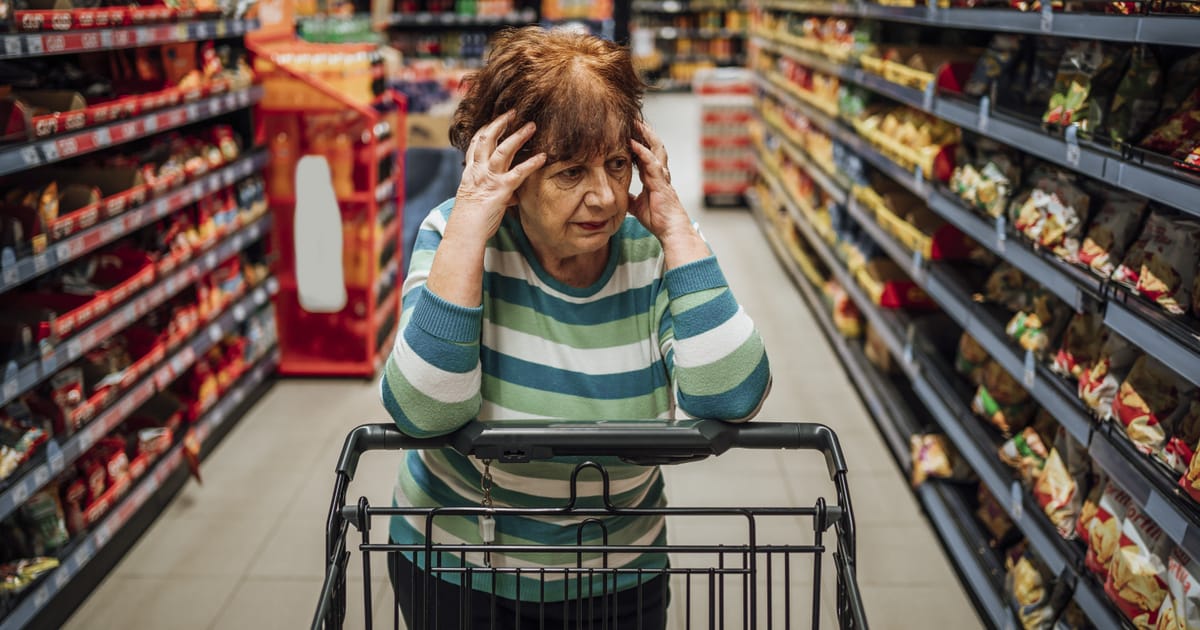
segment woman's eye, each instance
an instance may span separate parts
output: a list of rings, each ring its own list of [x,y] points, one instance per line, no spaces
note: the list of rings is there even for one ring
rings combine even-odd
[[[583,169],[580,167],[571,167],[558,172],[558,177],[568,180],[574,180],[581,177],[583,173]]]
[[[614,158],[609,161],[609,169],[616,171],[621,171],[626,169],[629,165],[629,159],[625,157],[617,157],[619,158]]]

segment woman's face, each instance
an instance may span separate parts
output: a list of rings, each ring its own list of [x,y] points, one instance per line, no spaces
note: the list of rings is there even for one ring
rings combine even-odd
[[[625,217],[629,204],[629,190],[632,178],[632,162],[630,149],[612,149],[591,160],[562,160],[544,167],[529,177],[517,191],[518,208],[523,227],[531,243],[541,254],[563,259],[593,253],[607,246],[609,239],[619,228]]]

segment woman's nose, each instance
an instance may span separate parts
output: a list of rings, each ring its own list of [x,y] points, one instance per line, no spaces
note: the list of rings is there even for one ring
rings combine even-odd
[[[585,202],[589,205],[604,207],[611,206],[616,200],[616,196],[615,183],[604,173],[592,174],[588,193]]]

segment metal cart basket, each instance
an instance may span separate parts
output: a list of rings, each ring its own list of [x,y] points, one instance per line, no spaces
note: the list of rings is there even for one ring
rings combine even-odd
[[[617,599],[607,586],[636,572],[638,590],[645,580],[664,575],[674,580],[669,599],[685,609],[668,627],[743,627],[748,629],[790,627],[796,611],[811,612],[812,628],[821,627],[822,559],[827,551],[828,529],[833,528],[836,539],[831,551],[836,583],[835,608],[839,628],[867,629],[855,568],[855,531],[844,456],[834,431],[822,424],[759,422],[735,424],[709,420],[558,422],[473,422],[452,434],[428,439],[409,438],[391,424],[360,425],[349,434],[337,464],[334,493],[327,523],[326,573],[312,628],[342,628],[347,612],[347,570],[351,553],[356,547],[362,560],[365,627],[372,627],[372,555],[380,562],[393,562],[401,552],[426,567],[424,594],[439,575],[476,586],[461,589],[460,607],[469,608],[471,598],[490,598],[495,612],[495,592],[479,591],[480,575],[494,577],[504,572],[541,581],[543,595],[547,577],[577,582],[577,604],[603,608],[569,624],[571,628],[641,627],[641,613],[618,623]],[[820,497],[809,507],[664,508],[620,508],[611,501],[609,476],[602,466],[586,458],[615,457],[635,465],[661,465],[697,461],[733,449],[805,449],[821,451],[838,498],[833,506]],[[560,507],[525,508],[503,507],[394,508],[371,506],[365,497],[350,505],[345,500],[361,454],[369,450],[434,449],[447,447],[485,462],[517,463],[561,457],[579,458],[571,482],[570,500]],[[450,516],[501,519],[511,516],[578,518],[580,530],[607,516],[664,516],[670,519],[733,518],[746,533],[737,540],[708,545],[583,545],[568,545],[546,546],[441,544],[433,541],[414,545],[389,544],[387,534],[390,517],[422,516],[430,533],[436,518]],[[527,612],[510,618],[495,614],[482,626],[465,615],[454,627],[517,628],[553,627],[535,612],[546,608],[546,599],[529,601],[528,594],[517,599]],[[496,567],[463,558],[486,558],[491,553],[561,554],[565,562],[548,567]],[[758,535],[764,521],[781,518],[795,523],[796,539],[811,538],[803,544],[765,544]],[[660,569],[608,567],[609,555],[668,553],[670,565]],[[575,499],[581,474],[599,476],[603,490],[602,507],[581,507]],[[429,618],[430,603],[413,601],[413,606],[424,607],[426,627],[446,627]],[[605,559],[601,566],[582,564],[584,554]],[[394,612],[389,627],[401,627],[400,612]],[[795,595],[811,583],[811,597]],[[348,538],[350,526],[358,531],[358,542]],[[793,578],[794,567],[812,567]],[[393,612],[402,604],[394,594]]]

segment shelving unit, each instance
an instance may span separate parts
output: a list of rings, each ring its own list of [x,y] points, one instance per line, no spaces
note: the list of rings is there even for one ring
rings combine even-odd
[[[528,0],[514,0],[506,11],[498,12],[491,8],[480,14],[474,5],[456,7],[453,2],[441,3],[435,0],[419,3],[409,3],[420,10],[407,9],[404,2],[395,2],[395,11],[377,21],[377,27],[385,31],[392,45],[403,53],[406,58],[438,58],[447,63],[473,67],[481,62],[491,36],[500,29],[539,23],[539,5]]]
[[[646,80],[658,90],[684,91],[690,88],[694,73],[711,68],[736,67],[745,65],[745,27],[747,20],[745,6],[737,2],[720,3],[704,2],[633,2],[631,37],[636,64]]]
[[[37,357],[4,365],[0,405],[5,405],[30,392],[93,349],[132,326],[251,247],[259,247],[271,230],[271,218],[262,216],[265,206],[226,207],[236,218],[186,254],[153,262],[128,282],[87,303],[88,316],[62,312],[48,324],[51,335],[40,342]],[[16,178],[48,165],[74,166],[74,159],[113,150],[172,131],[219,120],[230,123],[251,140],[250,109],[263,98],[263,88],[221,80],[199,88],[175,89],[125,97],[80,111],[36,117],[27,141],[0,145],[0,176]],[[249,320],[273,317],[268,295],[279,289],[275,278],[268,278],[238,294],[219,312],[208,313],[186,339],[160,344],[129,366],[115,392],[83,403],[71,413],[71,421],[82,423],[74,433],[52,436],[0,484],[0,519],[12,516],[27,499],[56,481],[94,446],[160,392],[165,392],[221,340],[240,330]],[[266,151],[248,145],[234,160],[214,162],[210,155],[205,169],[110,194],[96,203],[56,218],[47,230],[26,244],[0,251],[0,301],[12,299],[27,284],[118,241],[176,216],[191,206],[221,195],[232,203],[234,188],[247,184],[267,163]],[[182,486],[183,432],[178,432],[171,447],[142,471],[130,472],[127,491],[114,490],[101,517],[57,551],[59,566],[41,577],[0,614],[0,629],[60,624],[156,515],[144,508]],[[158,9],[113,8],[14,12],[11,26],[22,32],[0,34],[0,60],[18,62],[23,59],[197,41],[238,39],[258,26],[257,21]],[[245,405],[274,372],[279,352],[269,349],[254,364],[212,409],[187,429],[188,438],[210,445],[238,419]]]
[[[925,259],[895,239],[851,193],[850,184],[818,165],[791,129],[760,115],[762,126],[791,162],[801,169],[964,331],[969,333],[1072,437],[1086,447],[1097,467],[1162,528],[1172,542],[1192,557],[1200,557],[1200,507],[1182,493],[1163,466],[1136,451],[1119,425],[1100,422],[1076,396],[1075,388],[1005,335],[1003,321],[973,298],[972,292],[951,264]],[[1049,290],[1077,312],[1103,313],[1104,324],[1196,385],[1200,385],[1200,327],[1193,321],[1169,317],[1153,304],[1125,289],[1033,246],[1003,222],[983,218],[942,185],[891,160],[823,104],[795,88],[780,74],[770,70],[757,73],[758,98],[782,104],[876,171],[899,183],[941,218]],[[759,160],[760,177],[769,183],[773,195],[785,201],[795,226],[889,348],[925,408],[1006,511],[1053,574],[1073,576],[1075,601],[1099,628],[1119,628],[1126,622],[1082,564],[1080,548],[1061,539],[1032,498],[995,456],[997,444],[969,409],[969,400],[955,386],[946,359],[925,349],[920,329],[901,312],[884,310],[873,304],[764,159]],[[778,56],[934,116],[969,131],[1108,184],[1200,217],[1200,178],[1186,172],[1142,162],[1135,152],[1125,154],[1066,135],[1054,135],[1032,123],[992,110],[986,98],[976,103],[930,87],[920,90],[890,82],[855,65],[802,48],[785,35],[751,29],[751,48]],[[1199,20],[1179,16],[1119,16],[1031,13],[999,10],[906,8],[764,0],[751,10],[858,17],[948,27],[1195,46]],[[956,532],[974,522],[961,503],[927,501],[926,495],[938,494],[940,485],[916,490],[982,612],[994,627],[1010,627],[994,604],[995,586],[981,577],[980,563],[965,552]],[[841,352],[846,369],[869,401],[883,376],[865,369]],[[896,447],[896,435],[910,435],[914,429],[868,403],[886,441]],[[776,248],[788,268],[787,251]],[[834,348],[852,342],[833,340]]]

